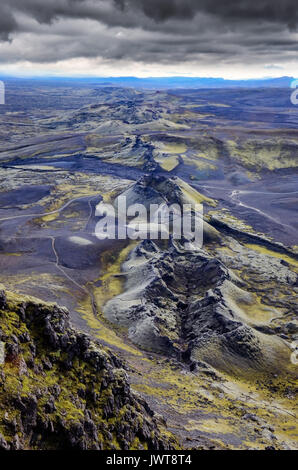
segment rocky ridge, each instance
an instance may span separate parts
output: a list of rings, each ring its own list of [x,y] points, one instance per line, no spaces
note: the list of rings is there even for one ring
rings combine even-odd
[[[104,308],[105,317],[113,323],[128,328],[129,338],[140,347],[185,361],[192,370],[203,361],[212,367],[231,373],[243,374],[268,371],[280,373],[282,363],[284,371],[288,371],[290,346],[285,335],[276,335],[273,325],[269,326],[253,317],[252,313],[258,307],[250,283],[225,262],[224,250],[237,244],[240,248],[239,260],[243,267],[251,257],[245,253],[245,248],[229,236],[204,221],[204,236],[206,245],[198,251],[190,251],[182,241],[170,239],[167,248],[158,241],[144,240],[132,251],[128,259],[122,266],[122,274],[125,280],[123,293],[108,301]],[[168,203],[201,202],[212,203],[179,179],[151,175],[136,183],[123,193],[130,204],[140,200],[146,205],[163,201]],[[262,261],[258,264],[258,255],[254,264],[254,276],[267,275],[268,285],[273,282],[276,288],[279,284],[287,286],[290,290],[297,290],[297,275],[286,263],[268,260],[267,265]],[[296,310],[294,297],[286,300],[292,305],[294,315]],[[216,248],[223,247],[223,254],[218,250],[215,255]],[[263,308],[259,304],[260,314]]]
[[[15,449],[96,449],[157,449],[164,450],[174,448],[177,444],[176,440],[166,431],[164,422],[157,419],[145,400],[131,391],[125,366],[113,353],[105,350],[89,338],[86,334],[80,333],[71,328],[67,310],[53,305],[40,303],[32,299],[21,299],[8,292],[1,291],[0,298],[0,449],[4,450]]]

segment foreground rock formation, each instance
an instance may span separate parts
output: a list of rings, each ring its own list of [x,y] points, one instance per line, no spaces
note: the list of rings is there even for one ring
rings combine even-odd
[[[169,449],[178,444],[155,417],[147,403],[131,391],[123,364],[117,357],[93,342],[86,335],[77,332],[70,327],[68,312],[64,309],[30,300],[18,298],[2,291],[0,295],[0,449],[136,449]]]

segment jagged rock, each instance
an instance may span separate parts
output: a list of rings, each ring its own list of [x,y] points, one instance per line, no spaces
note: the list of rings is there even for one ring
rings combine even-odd
[[[294,321],[288,322],[285,326],[285,327],[289,332],[290,333],[297,333],[298,331],[298,321],[296,320],[292,320]]]
[[[8,444],[1,433],[0,434],[0,450],[9,450],[9,448],[10,448]]]
[[[144,400],[132,393],[124,365],[114,354],[104,351],[87,336],[72,329],[70,325],[69,314],[64,308],[30,302],[25,303],[17,302],[13,305],[7,305],[0,315],[0,323],[9,321],[8,309],[13,308],[17,327],[12,323],[10,333],[6,335],[6,355],[4,364],[0,364],[0,384],[1,388],[9,387],[10,392],[0,396],[1,409],[12,410],[15,416],[12,422],[5,413],[3,418],[0,411],[0,427],[5,430],[5,438],[0,434],[0,448],[24,449],[33,448],[77,449],[82,450],[115,448],[114,443],[124,449],[128,449],[136,442],[154,448],[171,449],[176,445],[175,439],[167,437],[162,430],[163,426],[156,421],[150,408]],[[79,365],[78,369],[71,366],[74,361]],[[19,376],[27,376],[25,384]],[[33,349],[35,354],[31,356]]]
[[[6,300],[6,296],[4,291],[0,291],[0,309],[4,309],[5,308],[7,304]]]

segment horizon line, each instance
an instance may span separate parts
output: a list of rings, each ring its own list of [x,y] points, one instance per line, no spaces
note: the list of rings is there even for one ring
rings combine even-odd
[[[272,80],[291,79],[295,80],[295,76],[282,75],[277,77],[275,76],[268,76],[252,78],[229,78],[209,76],[208,77],[202,76],[196,76],[174,75],[151,76],[141,77],[130,75],[112,75],[106,76],[94,75],[72,75],[42,74],[23,75],[21,74],[8,74],[4,72],[0,72],[0,77],[12,78],[31,79],[38,79],[42,78],[55,79],[94,79],[107,80],[122,79],[145,80],[161,80],[172,79],[195,80],[221,80],[230,82],[247,81],[267,81]]]

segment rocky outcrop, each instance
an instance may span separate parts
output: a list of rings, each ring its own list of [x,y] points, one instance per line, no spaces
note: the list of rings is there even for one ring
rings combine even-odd
[[[28,299],[24,301],[2,291],[0,297],[0,341],[4,352],[0,366],[0,449],[170,449],[177,445],[175,441],[154,415],[147,403],[131,391],[124,365],[113,353],[104,350],[87,336],[72,329],[70,325],[68,312],[62,308]]]

